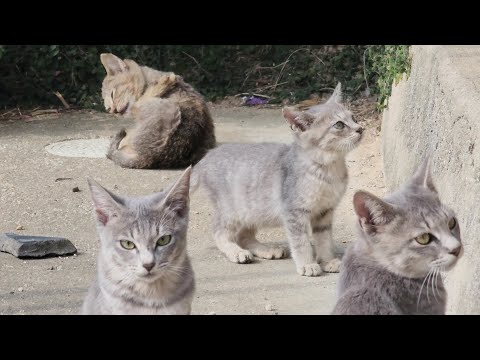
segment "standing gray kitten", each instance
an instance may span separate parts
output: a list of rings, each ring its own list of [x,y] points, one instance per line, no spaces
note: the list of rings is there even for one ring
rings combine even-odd
[[[359,219],[359,239],[348,248],[341,266],[337,303],[332,314],[382,315],[391,314],[445,314],[447,295],[439,272],[453,268],[461,254],[462,248],[459,225],[453,211],[441,203],[429,173],[429,160],[426,159],[412,178],[400,189],[382,200],[369,193],[361,191],[354,195],[354,207]]]
[[[191,168],[189,167],[168,192],[162,192],[138,198],[129,198],[116,195],[105,189],[93,180],[89,180],[90,187],[95,207],[97,226],[101,242],[98,264],[97,278],[90,288],[82,309],[82,314],[190,314],[195,285],[194,275],[186,249],[186,243],[189,209],[189,184]]]
[[[286,229],[293,259],[299,275],[318,276],[322,271],[319,263],[323,264],[323,271],[338,272],[340,261],[334,257],[334,245],[331,234],[333,211],[345,192],[347,181],[346,154],[358,144],[362,136],[362,129],[354,120],[351,113],[341,103],[341,87],[339,83],[331,98],[325,103],[303,112],[284,107],[283,114],[290,125],[296,129],[293,143],[289,145],[276,143],[242,144],[225,144],[211,150],[194,168],[192,176],[192,190],[199,184],[205,188],[215,208],[213,224],[214,236],[217,246],[231,262],[244,263],[252,262],[254,256],[267,259],[277,259],[287,256],[287,249],[280,247],[271,247],[257,241],[255,235],[258,228],[283,225]]]

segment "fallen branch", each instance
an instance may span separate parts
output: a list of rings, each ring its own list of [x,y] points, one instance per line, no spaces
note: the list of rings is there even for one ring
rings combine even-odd
[[[14,112],[16,109],[12,109],[14,110],[11,110],[2,114],[1,116],[3,117],[9,114]]]
[[[65,100],[61,94],[57,91],[58,92],[54,92],[54,93],[59,99],[67,110],[68,109],[71,107],[69,105]]]
[[[257,90],[261,90],[260,89],[263,91],[270,88],[274,87],[275,89],[278,86],[280,86],[288,83],[288,81],[284,81],[286,82],[279,83],[273,84],[275,85],[270,85],[263,87],[257,88]]]
[[[271,97],[264,95],[252,93],[241,93],[234,95],[234,97],[245,96],[253,96],[251,95],[263,98],[271,99]]]
[[[43,110],[38,110],[31,113],[31,116],[36,116],[45,114],[54,113],[58,113],[58,110],[54,109],[47,109]]]

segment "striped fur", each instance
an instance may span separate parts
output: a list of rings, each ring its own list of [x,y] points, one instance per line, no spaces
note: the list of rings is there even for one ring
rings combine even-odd
[[[131,129],[120,129],[112,140],[107,157],[120,166],[128,168],[142,168],[173,169],[184,168],[198,162],[208,150],[216,145],[213,121],[208,108],[201,94],[179,76],[173,73],[158,71],[145,66],[140,66],[132,60],[122,60],[112,54],[101,54],[101,60],[106,70],[107,74],[102,84],[102,96],[107,111],[133,117],[135,124]]]

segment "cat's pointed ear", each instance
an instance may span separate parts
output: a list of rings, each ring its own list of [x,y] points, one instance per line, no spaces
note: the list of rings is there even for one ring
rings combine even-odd
[[[412,177],[409,183],[419,186],[425,187],[436,193],[438,192],[435,187],[432,179],[430,170],[431,166],[431,161],[430,156],[427,156],[420,165]]]
[[[282,109],[282,113],[284,117],[289,124],[291,128],[295,127],[302,131],[302,132],[308,129],[313,122],[314,118],[312,114],[294,109],[290,107],[286,107]]]
[[[126,66],[126,70],[127,69],[132,72],[141,74],[141,68],[134,60],[128,59],[126,59],[123,61]]]
[[[104,188],[93,179],[87,178],[87,180],[90,190],[95,209],[95,213],[98,223],[104,226],[113,218],[119,216],[122,211],[124,203],[122,199],[108,190]]]
[[[327,102],[328,103],[341,103],[343,99],[343,97],[341,83],[339,82],[336,87],[334,91],[331,96]]]
[[[170,189],[163,202],[162,203],[162,207],[169,210],[174,212],[180,217],[184,217],[188,214],[189,208],[189,199],[190,177],[192,169],[192,166],[189,166],[177,181]]]
[[[102,63],[107,73],[107,75],[111,75],[112,76],[124,71],[128,71],[128,67],[126,63],[122,60],[113,54],[109,53],[102,53],[100,56],[101,63]]]
[[[374,195],[364,191],[359,191],[355,193],[353,201],[355,211],[359,219],[360,224],[362,228],[366,233],[372,235],[382,230],[382,226],[386,225],[392,221],[395,218],[396,212],[393,206],[385,202]]]

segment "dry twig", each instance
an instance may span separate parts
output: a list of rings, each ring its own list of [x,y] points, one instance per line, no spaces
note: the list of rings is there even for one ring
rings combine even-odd
[[[59,99],[67,110],[68,109],[71,107],[69,105],[65,100],[61,94],[57,91],[58,92],[54,92],[54,93]]]

